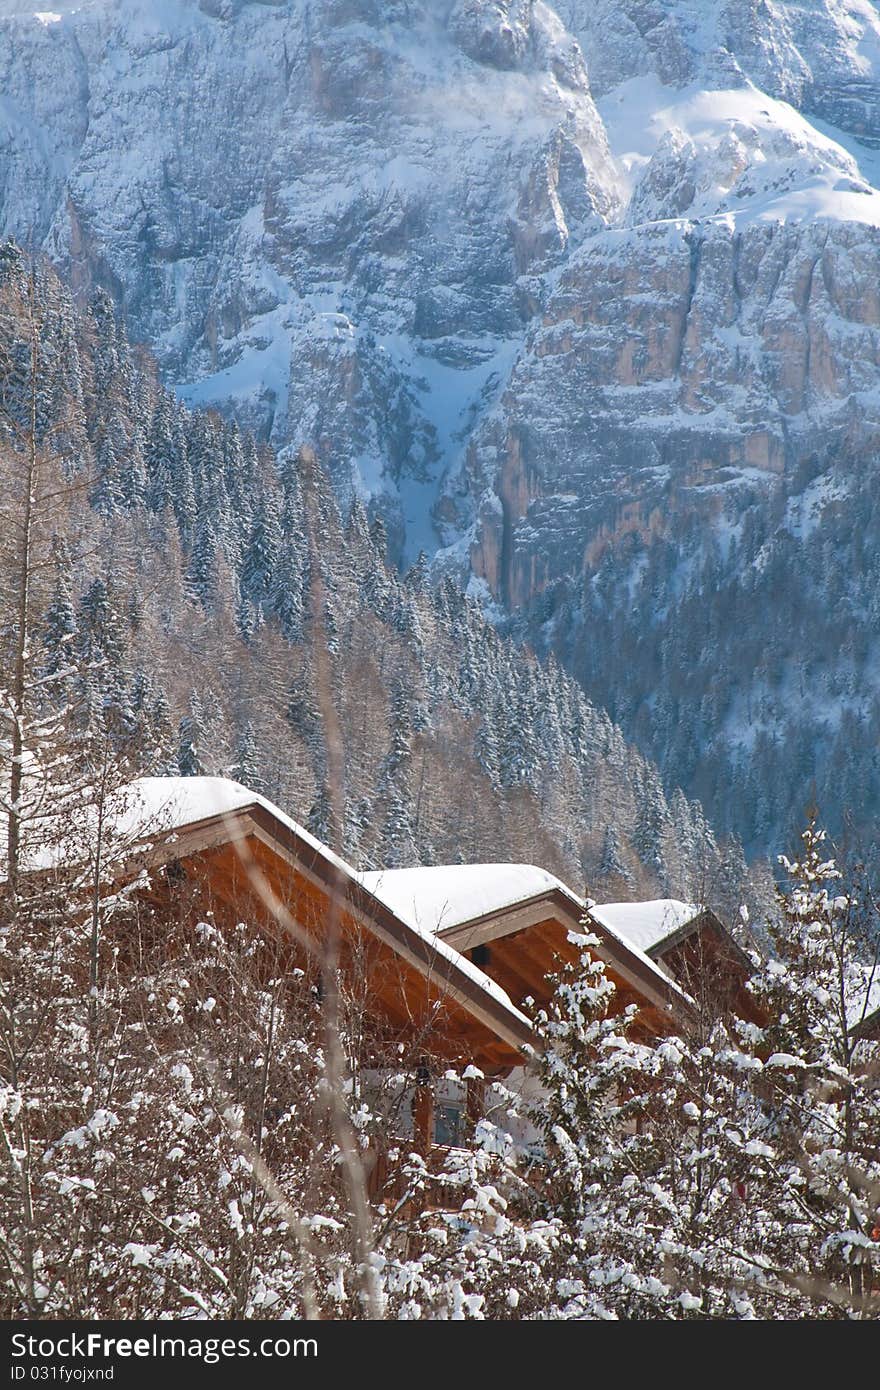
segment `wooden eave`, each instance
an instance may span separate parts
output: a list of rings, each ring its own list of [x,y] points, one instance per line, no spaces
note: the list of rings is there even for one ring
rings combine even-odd
[[[362,928],[414,968],[421,977],[461,1006],[469,1016],[520,1057],[526,1048],[537,1048],[540,1043],[527,1021],[482,986],[461,967],[401,919],[351,875],[343,865],[322,852],[258,801],[159,833],[141,851],[133,853],[124,866],[121,876],[128,878],[142,868],[186,860],[210,850],[255,839],[321,891]]]
[[[662,960],[665,955],[692,937],[699,935],[707,926],[722,947],[742,965],[744,969],[751,970],[751,963],[747,955],[714,912],[704,907],[700,912],[686,922],[682,926],[645,952],[653,960]]]
[[[866,1041],[880,1041],[880,1008],[877,1008],[854,1024],[849,1029],[850,1036],[855,1039]]]
[[[579,903],[559,888],[552,888],[530,898],[443,929],[438,934],[441,939],[463,952],[555,919],[567,934],[571,930],[582,932],[582,911]],[[602,958],[629,987],[664,1013],[674,1018],[690,1013],[690,1001],[681,989],[646,962],[615,934],[591,917],[591,929],[600,941]]]

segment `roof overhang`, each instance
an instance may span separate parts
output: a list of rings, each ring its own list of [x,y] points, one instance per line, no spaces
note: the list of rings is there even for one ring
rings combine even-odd
[[[528,899],[441,930],[438,934],[441,939],[463,952],[555,918],[566,932],[583,933],[583,907],[579,900],[557,887]],[[688,996],[649,959],[633,949],[615,933],[591,917],[590,928],[601,944],[603,958],[626,983],[662,1011],[674,1017],[689,1013],[691,1005]]]
[[[120,875],[127,878],[142,868],[150,868],[199,854],[224,845],[243,846],[250,838],[256,839],[340,906],[363,929],[390,948],[436,988],[444,992],[493,1035],[518,1052],[536,1048],[540,1044],[528,1020],[488,982],[483,986],[469,962],[457,962],[457,949],[444,938],[430,939],[412,928],[358,881],[353,872],[331,853],[325,854],[307,837],[298,833],[294,825],[274,814],[267,803],[256,801],[240,807],[161,831],[127,860]]]
[[[751,963],[748,956],[716,913],[709,908],[704,907],[674,931],[651,947],[646,953],[653,959],[661,959],[670,951],[708,929],[731,955],[746,969],[751,970]]]

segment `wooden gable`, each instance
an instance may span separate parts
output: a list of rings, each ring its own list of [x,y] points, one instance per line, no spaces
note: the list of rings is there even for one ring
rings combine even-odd
[[[753,970],[748,957],[716,914],[709,909],[703,909],[677,931],[657,944],[649,953],[694,999],[702,1002],[714,1012],[732,1013],[751,1021],[760,1021],[754,999],[745,987]]]
[[[408,926],[345,871],[344,867],[260,803],[189,824],[165,835],[126,866],[125,878],[144,867],[163,870],[153,874],[149,895],[163,911],[173,910],[174,901],[187,903],[187,912],[212,912],[216,920],[232,925],[245,919],[288,941],[290,969],[326,964],[330,949],[343,972],[365,989],[376,1030],[388,1043],[424,1036],[426,1051],[449,1064],[475,1063],[488,1076],[505,1073],[522,1061],[522,1049],[535,1042],[530,1025],[496,992],[492,992],[442,943],[434,943]]]
[[[570,933],[583,933],[580,905],[567,894],[554,889],[528,900],[441,931],[442,939],[466,954],[504,989],[516,1005],[529,996],[542,1008],[548,1004],[553,992],[551,978],[562,966],[578,963],[581,948],[569,940]],[[676,985],[600,923],[594,923],[592,929],[600,944],[597,953],[605,963],[607,974],[616,986],[616,1001],[620,1011],[633,1002],[640,1008],[635,1032],[658,1037],[674,1031],[689,1010],[689,1002]]]

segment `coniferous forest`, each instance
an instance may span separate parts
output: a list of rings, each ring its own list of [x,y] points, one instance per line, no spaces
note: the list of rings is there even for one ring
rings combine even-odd
[[[34,380],[24,324],[30,310],[29,260],[9,245],[3,261],[5,399],[18,427],[27,426],[30,390],[37,388],[37,443],[54,458],[60,482],[40,519],[40,640],[50,667],[74,653],[92,688],[85,695],[96,710],[106,709],[149,749],[144,769],[182,775],[230,775],[263,793],[363,868],[507,858],[538,862],[593,893],[710,898],[728,910],[767,891],[766,873],[749,874],[736,837],[716,838],[700,807],[674,789],[667,795],[658,773],[554,661],[541,665],[514,642],[502,640],[453,582],[433,583],[424,558],[402,575],[388,563],[381,519],[371,524],[358,501],[343,518],[327,478],[307,449],[279,465],[269,449],[214,414],[191,413],[160,385],[149,354],[131,348],[106,293],[80,311],[51,269],[40,267],[33,289],[38,354]],[[339,825],[330,822],[316,646],[331,656],[332,697],[344,729],[345,796]]]
[[[878,453],[880,446],[880,15],[869,1],[664,0],[82,0],[47,13],[0,0],[0,1320],[11,1329],[100,1326],[204,1328],[408,1321],[860,1321],[880,1318],[880,775]],[[75,1378],[112,1378],[87,1358]]]

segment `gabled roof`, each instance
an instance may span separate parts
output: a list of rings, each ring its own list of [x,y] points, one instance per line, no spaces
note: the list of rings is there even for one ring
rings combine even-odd
[[[479,864],[423,867],[367,872],[359,877],[379,897],[413,925],[464,952],[536,925],[550,918],[557,919],[563,932],[580,931],[587,902],[550,872],[530,864]],[[610,924],[598,921],[594,924],[605,956],[627,982],[667,1012],[688,1006],[688,996],[645,952]]]
[[[125,847],[126,862],[133,866],[163,864],[254,837],[344,905],[351,917],[410,964],[435,988],[440,987],[507,1045],[519,1050],[535,1042],[530,1022],[503,988],[464,954],[478,944],[508,936],[543,922],[556,921],[562,934],[580,930],[586,902],[546,869],[522,864],[459,865],[366,872],[358,872],[270,801],[233,780],[215,777],[140,778],[118,794],[118,809],[113,817],[113,839]],[[634,943],[609,922],[595,922],[604,957],[624,981],[669,1015],[688,1009],[688,996]]]
[[[662,952],[662,947],[680,935],[682,930],[701,916],[704,909],[700,906],[673,899],[662,899],[642,902],[625,902],[591,905],[590,912],[592,918],[616,933],[638,949],[652,956]]]
[[[271,802],[231,779],[211,777],[141,778],[123,790],[116,825],[130,847],[140,844],[133,858],[158,863],[219,844],[244,840],[251,832],[273,844],[320,880],[327,892],[343,895],[347,908],[366,927],[435,984],[439,983],[469,1012],[516,1049],[535,1043],[531,1023],[498,984],[440,937],[403,919],[371,891],[352,867]]]
[[[530,900],[551,890],[558,890],[567,895],[582,910],[583,903],[557,878],[546,870],[533,865],[501,863],[434,866],[364,872],[359,875],[360,882],[417,930],[441,934],[464,923]]]

